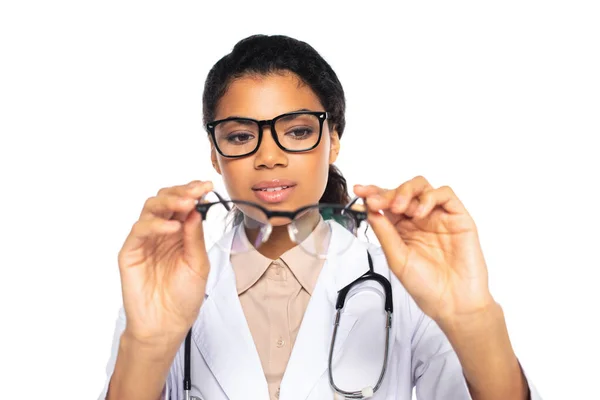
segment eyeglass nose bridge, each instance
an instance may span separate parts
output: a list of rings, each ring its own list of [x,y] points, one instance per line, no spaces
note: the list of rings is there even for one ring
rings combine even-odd
[[[274,119],[270,119],[272,120],[263,120],[257,121],[260,130],[261,128],[261,131],[263,127],[267,125],[271,128],[272,132],[274,129],[274,124],[275,126]]]
[[[257,144],[256,151],[258,151],[263,142],[264,127],[267,126],[270,128],[270,133],[275,143],[281,150],[286,151],[286,150],[279,141],[276,131],[275,126],[275,118],[270,120],[263,120],[257,121],[259,132],[259,140]]]

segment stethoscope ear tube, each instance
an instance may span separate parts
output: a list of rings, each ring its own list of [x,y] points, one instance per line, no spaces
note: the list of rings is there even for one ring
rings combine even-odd
[[[369,267],[369,271],[339,291],[336,303],[336,309],[339,310],[343,308],[348,293],[353,286],[361,282],[370,280],[378,282],[383,287],[385,294],[385,303],[384,307],[387,312],[393,313],[393,304],[391,282],[383,276],[374,272],[373,267],[373,262],[370,253],[367,252]]]

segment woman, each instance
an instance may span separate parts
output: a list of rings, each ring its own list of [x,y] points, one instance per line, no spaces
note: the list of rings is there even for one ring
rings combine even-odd
[[[229,197],[239,201],[234,231],[207,254],[201,213],[195,203],[212,190],[212,183],[199,181],[161,190],[145,204],[119,254],[124,306],[117,324],[106,386],[101,399],[181,399],[190,394],[203,399],[320,399],[346,396],[410,400],[414,385],[419,399],[518,399],[539,398],[526,379],[511,346],[502,310],[490,294],[486,267],[474,221],[450,187],[433,188],[424,177],[417,177],[388,191],[374,185],[353,187],[354,195],[366,200],[368,221],[381,244],[382,252],[362,244],[336,222],[302,217],[297,221],[276,216],[270,219],[253,203],[269,211],[291,211],[319,203],[346,205],[350,201],[344,178],[334,166],[345,126],[345,102],[343,89],[333,70],[310,45],[287,37],[256,35],[243,40],[211,69],[205,84],[203,113],[209,135],[213,167],[223,178]],[[364,290],[347,301],[334,333],[334,324],[337,293],[371,269],[391,282],[393,318],[388,338],[385,325],[373,322],[383,314],[371,301],[381,292],[363,281]],[[186,359],[191,365],[191,392],[184,389]],[[301,230],[289,226],[309,219],[307,234],[296,236]],[[325,251],[304,251],[308,240],[316,241]],[[232,251],[235,243],[254,243],[241,251]],[[330,360],[330,339],[335,332],[336,338]],[[188,352],[183,343],[190,329]],[[269,222],[273,230],[255,229],[264,226]]]

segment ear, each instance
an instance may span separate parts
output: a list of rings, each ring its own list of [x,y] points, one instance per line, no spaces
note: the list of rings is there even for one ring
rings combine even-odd
[[[338,156],[340,148],[340,140],[339,135],[337,131],[337,127],[335,126],[334,126],[330,134],[330,147],[329,160],[329,164],[333,164],[336,160]]]
[[[211,159],[212,165],[216,172],[220,175],[221,175],[221,171],[220,167],[218,163],[217,154],[215,147],[211,139],[209,139],[211,147]]]

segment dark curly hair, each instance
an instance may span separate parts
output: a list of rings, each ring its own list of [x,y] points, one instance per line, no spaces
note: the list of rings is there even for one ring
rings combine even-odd
[[[310,87],[317,96],[329,115],[328,121],[330,130],[335,126],[341,139],[345,126],[345,95],[341,84],[337,76],[331,67],[312,46],[306,43],[283,35],[253,35],[238,42],[230,53],[221,58],[212,68],[209,72],[205,83],[203,95],[203,119],[204,125],[215,119],[217,105],[233,80],[250,75],[262,76],[290,71],[299,77],[303,83]],[[350,201],[346,181],[337,167],[330,164],[326,188],[319,202],[324,203],[345,204]]]

